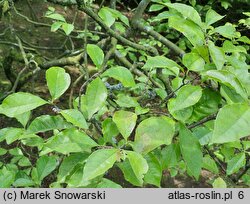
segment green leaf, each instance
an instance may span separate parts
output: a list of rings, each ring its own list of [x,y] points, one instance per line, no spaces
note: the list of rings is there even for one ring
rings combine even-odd
[[[47,176],[53,171],[54,171],[57,166],[57,160],[55,156],[43,156],[39,158],[36,163],[36,168],[33,168],[32,175],[33,179],[37,182],[35,183],[41,184],[42,180]]]
[[[4,168],[0,169],[0,188],[10,188],[13,183],[15,180],[15,172],[12,171],[7,169],[6,167],[2,167]]]
[[[225,54],[222,48],[215,46],[213,42],[211,41],[209,41],[208,44],[210,54],[212,59],[216,66],[218,70],[221,70],[223,68],[224,64],[226,61]]]
[[[19,92],[17,93],[12,94],[5,98],[0,106],[0,114],[3,114],[9,117],[15,117],[32,110],[43,105],[47,103],[48,102],[44,100],[37,96],[27,93]]]
[[[87,161],[84,167],[83,174],[83,178],[82,183],[88,182],[88,181],[97,177],[103,174],[112,167],[118,158],[118,156],[119,150],[115,149],[101,149],[92,153],[87,160]]]
[[[186,163],[187,167],[187,172],[190,176],[194,176],[195,179],[198,180],[201,170],[202,166],[202,162],[203,158],[201,147],[199,142],[197,138],[193,135],[191,131],[186,128],[183,124],[180,124],[180,130],[179,134],[181,151],[183,158]]]
[[[104,7],[100,9],[98,13],[98,14],[105,24],[109,27],[111,27],[114,23],[116,19],[114,15],[109,9],[110,8]]]
[[[148,57],[148,58],[144,66],[143,65],[143,69],[161,68],[165,68],[169,70],[173,73],[173,75],[177,76],[181,67],[174,61],[163,56],[156,56],[154,57]]]
[[[71,82],[70,75],[67,73],[66,73],[64,69],[59,67],[52,67],[46,71],[46,75],[47,85],[49,89],[52,100],[58,99],[69,87]]]
[[[193,46],[202,46],[204,43],[205,38],[202,30],[197,24],[192,21],[179,16],[175,16],[177,15],[169,17],[169,26],[175,29],[180,32],[191,42]]]
[[[6,140],[6,142],[8,145],[19,139],[23,135],[24,131],[23,129],[19,128],[8,128],[8,129],[4,134],[4,136]]]
[[[104,178],[103,178],[101,182],[97,184],[99,185],[96,186],[96,188],[121,188],[123,187],[118,184],[108,179]]]
[[[227,105],[222,108],[219,112],[216,119],[215,124],[214,131],[210,143],[224,143],[238,141],[240,138],[248,136],[250,133],[250,109],[249,105],[245,104],[230,104],[232,105]]]
[[[66,154],[76,152],[90,152],[92,147],[98,146],[98,144],[93,140],[85,133],[73,128],[65,130],[50,138],[49,139],[48,141],[44,146],[54,151],[61,152],[59,153]]]
[[[173,120],[167,117],[163,116],[164,117],[151,117],[142,121],[138,126],[136,130],[135,139],[135,141],[133,145],[133,149],[138,152],[141,153],[145,154],[160,146],[164,144],[168,145],[171,144],[173,136],[174,136],[175,124]]]
[[[206,18],[205,23],[206,21],[207,26],[211,25],[216,22],[220,20],[226,16],[222,16],[220,15],[215,11],[211,9],[209,9],[206,14]]]
[[[146,159],[144,159],[142,155],[138,153],[131,151],[126,151],[127,157],[134,173],[136,177],[140,182],[141,183],[144,181],[142,180],[145,174],[147,173],[148,169],[148,165]]]
[[[170,113],[174,113],[176,111],[182,110],[191,106],[195,105],[200,99],[202,95],[202,90],[200,86],[186,85],[185,85],[178,91],[177,96],[175,99],[171,99],[168,104],[168,106]]]
[[[27,130],[28,133],[35,133],[44,132],[52,130],[59,130],[66,129],[71,127],[73,126],[66,122],[65,122],[61,116],[54,116],[46,115],[42,115],[42,116],[35,118],[31,123]]]
[[[219,177],[220,178],[215,179],[212,185],[213,185],[213,188],[227,188],[227,184],[226,183],[223,179]]]
[[[74,29],[74,25],[72,24],[67,23],[63,23],[62,26],[62,28],[66,35],[69,35]]]
[[[194,53],[187,53],[189,54],[185,54],[183,58],[183,63],[189,70],[199,72],[199,71],[203,71],[204,70],[205,62],[203,58],[198,54]]]
[[[51,32],[56,32],[63,24],[63,22],[54,22],[51,26]]]
[[[113,139],[119,134],[119,130],[118,130],[116,125],[111,118],[109,118],[105,119],[102,123],[102,131],[105,143],[109,142],[112,143],[113,143]]]
[[[27,157],[23,157],[18,161],[18,165],[21,167],[25,167],[30,166],[32,165],[30,161]]]
[[[164,5],[154,4],[150,6],[149,11],[149,12],[153,12],[158,11],[164,8],[164,6],[162,6]]]
[[[104,60],[104,54],[102,50],[99,46],[92,44],[88,44],[87,47],[87,52],[93,62],[97,68],[100,68]]]
[[[67,157],[64,158],[63,161],[60,166],[59,171],[57,175],[57,181],[61,183],[65,181],[66,178],[73,170],[78,164],[86,160],[89,155],[85,153],[74,153],[76,154],[72,154]]]
[[[180,149],[180,148],[179,144],[170,144],[170,145],[161,150],[162,158],[162,165],[163,169],[166,169],[176,166],[178,162],[180,159],[181,154]]]
[[[125,180],[134,185],[135,186],[142,186],[143,184],[143,180],[139,180],[136,176],[131,166],[131,165],[127,158],[126,160],[122,162],[117,164],[119,168],[120,168],[123,173]]]
[[[2,148],[0,148],[0,156],[1,156],[7,153],[7,150]]]
[[[69,110],[64,110],[60,111],[60,115],[61,113],[63,117],[69,122],[76,126],[84,129],[88,129],[88,126],[84,117],[82,113],[76,109],[67,109]]]
[[[65,18],[60,14],[54,13],[53,14],[47,15],[45,16],[48,18],[50,18],[54,20],[58,20],[64,22],[66,22]]]
[[[213,32],[216,32],[223,36],[223,37],[231,39],[239,37],[241,37],[237,35],[235,27],[230,23],[226,23],[224,26],[220,26],[215,28]]]
[[[213,89],[205,88],[203,91],[201,99],[193,106],[193,111],[191,120],[195,122],[196,121],[198,121],[207,116],[209,116],[217,112],[220,104],[221,102],[221,96],[218,92],[211,90]]]
[[[150,153],[145,156],[145,157],[147,161],[149,167],[147,173],[145,175],[144,179],[146,183],[156,185],[154,186],[160,187],[161,183],[162,173],[162,168],[161,164],[158,159],[153,153]]]
[[[27,127],[26,126],[30,118],[31,112],[29,111],[27,112],[26,112],[22,114],[18,115],[15,117],[23,126],[23,127]]]
[[[202,168],[204,168],[215,174],[218,174],[219,172],[219,170],[216,164],[216,163],[210,156],[206,155],[203,159],[203,163]]]
[[[137,116],[136,114],[131,112],[121,110],[116,112],[115,112],[113,116],[113,120],[117,127],[120,132],[126,141],[128,137],[129,137],[133,130],[136,124]]]
[[[209,70],[211,71],[207,71],[206,74],[208,77],[217,81],[233,89],[239,94],[240,94],[246,101],[248,97],[246,91],[239,80],[234,74],[229,71],[225,70]]]
[[[81,109],[86,113],[88,119],[92,119],[90,118],[98,111],[102,108],[107,98],[107,90],[104,84],[100,78],[97,78],[94,80],[88,85],[87,90],[85,96],[82,97]]]
[[[13,186],[18,187],[30,187],[35,185],[34,181],[29,177],[27,176],[23,178],[20,178],[16,179],[14,183],[13,182]]]
[[[133,76],[130,71],[126,68],[121,66],[118,66],[110,68],[101,75],[101,77],[105,77],[107,76],[115,79],[119,81],[123,84],[124,87],[133,87],[135,86],[135,82]]]
[[[192,7],[185,4],[177,3],[164,3],[164,5],[168,6],[168,7],[176,10],[182,14],[184,18],[187,18],[200,26],[202,26],[201,18],[198,12]]]
[[[227,169],[226,171],[227,175],[230,175],[239,171],[239,169],[245,166],[246,162],[246,157],[244,152],[240,153],[236,155],[230,160],[228,161],[227,165]]]
[[[139,104],[136,99],[136,98],[130,96],[122,93],[117,95],[117,100],[114,101],[121,107],[129,108],[134,107],[138,107],[139,105]]]

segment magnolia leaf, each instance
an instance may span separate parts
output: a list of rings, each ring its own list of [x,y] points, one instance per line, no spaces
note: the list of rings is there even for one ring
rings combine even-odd
[[[117,127],[120,132],[126,141],[128,137],[129,137],[133,130],[136,124],[137,116],[136,114],[131,112],[121,110],[116,112],[115,112],[113,116],[113,120]]]
[[[201,171],[203,158],[201,147],[199,142],[197,138],[193,135],[191,131],[186,128],[183,124],[180,124],[180,133],[179,131],[180,145],[181,151],[183,158],[186,163],[187,167],[187,173],[192,176],[194,176],[194,177],[197,181],[198,179]]]
[[[46,75],[47,85],[49,89],[51,97],[52,97],[52,101],[59,98],[61,95],[65,93],[65,92],[69,87],[71,82],[70,75],[67,73],[66,73],[64,69],[59,67],[52,67],[46,71]]]
[[[222,143],[233,142],[237,141],[241,138],[250,135],[250,109],[249,105],[245,104],[230,104],[232,105],[227,105],[222,108],[219,112],[215,121],[214,131],[211,139],[210,143]]]
[[[168,145],[171,144],[173,136],[174,136],[175,124],[173,120],[167,117],[163,116],[164,117],[151,117],[142,121],[138,126],[136,130],[135,141],[133,145],[133,149],[137,152],[141,153],[146,154],[156,148],[164,144]]]
[[[19,92],[17,93],[12,94],[5,98],[0,106],[0,114],[3,114],[9,117],[16,117],[21,115],[22,114],[37,108],[47,103],[49,103],[37,96],[31,94],[29,93]]]

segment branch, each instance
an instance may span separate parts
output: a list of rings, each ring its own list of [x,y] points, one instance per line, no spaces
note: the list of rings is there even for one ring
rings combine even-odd
[[[188,129],[192,129],[209,121],[216,119],[216,117],[217,113],[211,115],[207,117],[206,117],[199,121],[191,124],[191,125],[188,126]]]
[[[132,26],[135,30],[139,30],[146,33],[162,43],[170,49],[172,50],[178,55],[182,57],[185,53],[185,52],[176,45],[160,34],[152,29],[150,26],[145,26],[141,23],[141,19],[143,19],[143,17],[142,16],[149,3],[152,1],[150,0],[142,0],[139,4],[134,15],[131,20]]]
[[[84,5],[81,0],[77,0],[78,5],[78,9],[84,12],[88,15],[94,20],[109,34],[113,37],[117,39],[119,42],[123,44],[134,48],[138,50],[142,50],[150,53],[154,55],[158,55],[158,52],[156,48],[150,46],[146,46],[140,45],[129,40],[123,37],[118,33],[116,32],[112,29],[108,27],[96,13],[89,8]]]

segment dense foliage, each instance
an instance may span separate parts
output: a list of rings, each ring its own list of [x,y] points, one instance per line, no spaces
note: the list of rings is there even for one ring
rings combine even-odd
[[[22,0],[18,1],[0,0],[1,21],[0,26],[0,68],[1,72],[0,85],[0,180],[0,187],[136,187],[170,187],[169,178],[178,179],[188,177],[197,184],[205,177],[206,182],[199,187],[246,187],[250,185],[250,140],[250,92],[249,53],[250,1],[216,0],[205,1],[193,0],[180,1],[160,0],[123,1],[119,0],[102,1],[84,0],[54,0],[40,1]]]

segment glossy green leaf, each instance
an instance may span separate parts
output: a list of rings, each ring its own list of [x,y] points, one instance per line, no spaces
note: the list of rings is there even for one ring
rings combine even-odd
[[[26,176],[27,177],[21,178],[16,179],[14,183],[13,182],[13,186],[18,187],[30,187],[35,185],[35,183],[30,177]]]
[[[63,22],[57,22],[59,21],[55,22],[51,25],[51,32],[56,32],[63,24]]]
[[[173,74],[174,75],[178,75],[181,67],[174,61],[163,56],[156,56],[154,57],[148,57],[148,58],[144,66],[143,65],[143,69],[161,68],[164,68],[170,70]]]
[[[26,126],[30,118],[31,112],[32,111],[27,111],[29,112],[26,112],[15,117],[23,126],[23,127],[27,127]]]
[[[116,125],[111,118],[109,118],[105,119],[102,123],[102,131],[105,143],[109,142],[112,143],[114,142],[114,138],[119,134],[119,130],[118,130]]]
[[[36,163],[36,168],[33,169],[32,174],[33,179],[39,184],[41,183],[43,179],[47,176],[53,171],[54,171],[57,166],[57,160],[55,156],[43,156],[39,158]]]
[[[141,183],[144,181],[142,180],[145,174],[147,173],[148,169],[148,165],[146,159],[144,159],[142,155],[138,153],[131,151],[126,151],[127,157],[134,173],[136,177],[140,182]]]
[[[169,26],[175,29],[180,32],[191,42],[193,46],[202,46],[204,43],[205,38],[202,30],[197,24],[190,20],[182,18],[183,17],[177,16],[173,16],[169,17]]]
[[[14,142],[20,138],[21,138],[22,134],[23,136],[24,130],[20,128],[8,128],[4,133],[4,137],[6,140],[6,142],[8,145]]]
[[[74,25],[72,24],[67,23],[63,23],[62,26],[62,28],[66,35],[69,35],[74,29]]]
[[[0,148],[0,156],[1,156],[7,153],[7,150],[2,148]]]
[[[87,47],[87,52],[93,62],[97,68],[100,68],[103,62],[104,58],[104,54],[102,50],[99,46],[92,44],[88,44]]]
[[[66,122],[65,122],[61,116],[53,116],[47,115],[43,115],[34,119],[31,123],[27,130],[28,133],[35,133],[44,132],[57,129],[58,130],[66,129],[71,127],[73,126]]]
[[[115,149],[101,149],[92,153],[87,160],[87,161],[84,167],[83,174],[82,183],[87,182],[90,180],[95,178],[103,174],[112,167],[118,158],[118,156],[119,150]]]
[[[219,170],[216,163],[210,156],[206,155],[203,159],[203,163],[202,168],[204,168],[215,174],[218,174],[219,172]]]
[[[15,117],[32,110],[43,105],[47,103],[48,102],[44,100],[37,96],[31,94],[29,93],[20,92],[12,94],[5,98],[0,106],[0,114],[3,114],[9,117]]]
[[[218,33],[224,37],[227,38],[232,39],[236,37],[241,37],[237,35],[235,27],[230,23],[226,23],[224,26],[220,26],[215,28],[213,32],[217,32]]]
[[[47,85],[49,89],[50,94],[52,98],[52,100],[58,99],[69,87],[71,82],[70,75],[67,73],[66,73],[64,69],[59,67],[52,67],[46,71],[46,77]]]
[[[223,179],[219,177],[220,178],[215,179],[212,185],[214,189],[215,188],[227,188],[227,184],[226,183]]]
[[[90,118],[98,111],[102,108],[107,98],[107,90],[104,84],[100,78],[97,78],[94,80],[88,85],[86,93],[82,98],[81,109],[82,109],[84,113],[86,113],[88,119],[92,119]]]
[[[189,54],[185,54],[183,58],[183,63],[188,69],[192,71],[196,71],[198,72],[204,70],[205,62],[203,58],[199,55],[195,53],[187,53]]]
[[[199,142],[197,138],[193,135],[191,131],[186,128],[183,124],[180,124],[180,133],[179,131],[180,144],[181,152],[184,160],[187,166],[187,173],[192,176],[197,180],[199,178],[202,166],[202,162],[203,158],[201,147]]]
[[[76,154],[72,154],[67,157],[64,158],[60,166],[59,171],[57,175],[57,181],[60,182],[64,182],[66,178],[73,170],[76,166],[77,165],[82,162],[86,160],[89,155],[85,153],[74,153]]]
[[[1,169],[0,170],[0,188],[10,188],[13,183],[15,180],[15,172],[14,172],[10,170],[5,167]]]
[[[223,16],[222,16],[212,9],[209,9],[206,14],[206,19],[205,21],[208,26],[211,25],[216,22],[222,19],[223,18],[225,17]]]
[[[138,152],[141,153],[145,154],[160,146],[164,144],[168,145],[171,144],[173,136],[174,136],[175,124],[173,120],[167,117],[163,116],[161,117],[151,117],[142,121],[138,126],[136,130],[135,139],[135,141],[133,145],[133,149]]]
[[[173,112],[178,111],[187,108],[196,104],[200,99],[202,95],[202,90],[200,86],[186,85],[185,85],[178,91],[177,96],[176,98],[170,100],[168,104],[168,106],[170,113],[175,113]]]
[[[49,139],[48,141],[44,146],[54,151],[61,152],[59,153],[66,154],[76,152],[90,152],[92,147],[98,146],[98,144],[93,140],[85,133],[76,129],[72,128],[73,129],[69,129],[65,130],[50,138]]]
[[[211,90],[213,89],[205,88],[202,92],[202,96],[200,100],[193,106],[193,111],[191,120],[194,121],[198,121],[207,116],[209,116],[217,112],[220,104],[221,102],[221,96],[218,92]]]
[[[61,113],[63,117],[69,122],[78,127],[85,129],[89,128],[88,127],[87,123],[83,115],[79,110],[75,109],[67,109],[69,110],[64,110],[60,111],[60,115]]]
[[[227,105],[222,108],[219,112],[216,119],[215,124],[214,130],[210,143],[224,143],[238,141],[240,138],[248,136],[250,133],[250,109],[249,105],[245,104],[230,104],[232,105]]]
[[[164,3],[164,5],[168,6],[168,7],[176,10],[182,14],[184,18],[187,18],[200,26],[202,26],[201,18],[198,12],[191,6],[185,4],[177,3]]]
[[[105,77],[107,76],[115,79],[119,81],[123,84],[124,87],[131,87],[135,86],[135,82],[133,76],[129,70],[127,68],[119,66],[115,66],[117,67],[111,67],[100,76]]]
[[[180,149],[180,148],[179,144],[170,144],[170,145],[162,149],[161,153],[162,157],[162,165],[163,169],[165,169],[173,167],[177,164],[180,159],[181,154]]]
[[[65,18],[60,14],[56,13],[53,13],[45,16],[48,18],[50,18],[54,20],[58,20],[64,22],[66,22]]]
[[[209,70],[211,71],[207,71],[206,74],[208,77],[217,81],[233,89],[245,99],[249,98],[248,97],[246,91],[239,80],[234,74],[229,71],[225,70]]]
[[[136,124],[137,116],[136,114],[131,112],[120,110],[121,111],[116,111],[113,116],[113,120],[117,127],[120,132],[126,141],[128,137],[129,137],[133,130]]]
[[[109,9],[110,8],[104,7],[100,9],[98,13],[98,14],[105,24],[109,27],[111,27],[114,23],[116,19],[114,15]]]
[[[148,169],[147,173],[146,173],[144,178],[145,182],[146,183],[154,185],[158,187],[160,187],[161,183],[162,173],[162,168],[161,164],[158,159],[154,154],[150,153],[146,155],[145,158],[147,161],[148,165]]]
[[[226,171],[227,175],[230,175],[239,171],[239,169],[245,166],[246,162],[246,157],[244,152],[240,153],[236,155],[230,160],[228,161],[227,165],[227,169]]]
[[[96,186],[96,188],[121,188],[123,187],[118,184],[108,179],[104,178],[103,178],[101,182],[97,184],[99,185]]]
[[[213,42],[211,41],[209,41],[208,44],[210,54],[212,59],[216,66],[218,70],[221,70],[223,68],[224,64],[226,61],[225,54],[222,48],[215,46]]]
[[[141,186],[143,185],[143,181],[142,179],[140,180],[137,178],[134,172],[128,159],[126,159],[126,160],[122,162],[117,164],[118,166],[121,170],[126,181],[127,181],[135,186]]]
[[[122,94],[118,94],[117,96],[117,100],[114,101],[121,107],[128,108],[134,107],[138,107],[139,105],[139,104],[136,99],[137,98],[132,97],[128,95],[124,94],[120,93]]]

